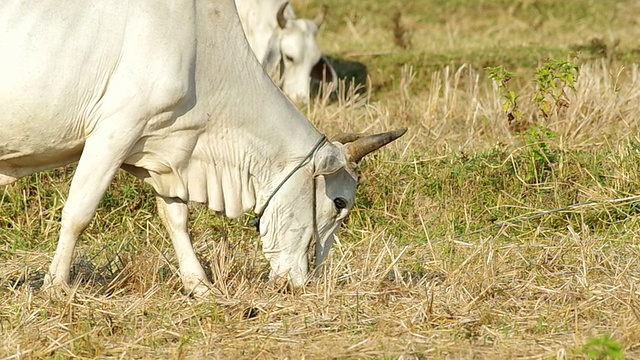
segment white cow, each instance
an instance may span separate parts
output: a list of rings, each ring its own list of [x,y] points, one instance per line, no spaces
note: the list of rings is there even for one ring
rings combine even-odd
[[[249,43],[257,58],[273,79],[294,102],[307,103],[310,96],[309,84],[323,82],[330,83],[338,80],[334,69],[323,55],[316,40],[316,35],[326,15],[327,7],[323,7],[321,11],[315,19],[298,19],[288,1],[278,0],[235,0],[240,18]]]
[[[306,252],[313,236],[317,240],[315,265],[321,264],[332,244],[334,233],[353,205],[357,179],[354,167],[363,156],[400,136],[404,130],[361,138],[346,144],[327,141],[271,82],[254,57],[244,37],[233,0],[142,0],[120,1],[98,0],[37,1],[3,0],[0,9],[0,186],[39,171],[78,161],[62,215],[59,241],[44,285],[60,289],[67,286],[75,243],[94,215],[99,202],[119,167],[148,182],[158,194],[159,212],[175,247],[183,284],[189,293],[205,294],[211,286],[193,250],[187,230],[188,201],[205,202],[212,209],[235,218],[252,209],[263,216],[259,228],[265,254],[272,266],[271,277],[286,277],[295,288],[304,285],[309,269]]]

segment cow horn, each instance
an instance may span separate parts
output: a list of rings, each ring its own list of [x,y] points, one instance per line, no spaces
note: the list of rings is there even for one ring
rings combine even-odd
[[[325,17],[328,11],[328,6],[325,4],[323,4],[320,11],[316,17],[314,18],[314,22],[319,29],[321,25],[322,25],[325,19]]]
[[[277,13],[277,19],[278,25],[281,29],[285,28],[287,24],[287,20],[284,15],[284,12],[289,3],[287,0],[286,2],[282,4]]]
[[[331,141],[336,142],[340,142],[338,143],[345,144],[350,143],[363,137],[367,136],[366,134],[356,133],[342,133],[336,135],[332,137]]]
[[[378,149],[404,135],[407,130],[406,128],[401,128],[401,129],[379,134],[370,135],[362,137],[346,145],[347,155],[348,162],[359,163],[361,159],[368,154]]]

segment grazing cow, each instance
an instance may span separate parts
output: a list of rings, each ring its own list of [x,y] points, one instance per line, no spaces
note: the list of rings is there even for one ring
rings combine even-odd
[[[350,139],[344,143],[327,141],[273,84],[253,56],[243,34],[233,0],[143,0],[119,1],[99,0],[35,1],[3,0],[0,9],[0,186],[36,172],[78,161],[62,215],[59,241],[45,280],[46,287],[63,288],[68,284],[73,252],[77,240],[94,215],[99,202],[119,167],[148,182],[157,193],[159,214],[173,242],[184,287],[189,293],[205,294],[211,285],[195,255],[187,229],[188,201],[204,202],[213,210],[235,218],[252,209],[261,216],[259,230],[265,255],[272,266],[271,278],[286,278],[295,288],[304,285],[309,269],[306,253],[312,238],[316,238],[315,265],[320,265],[330,249],[336,229],[353,206],[357,179],[354,167],[363,156],[402,135],[404,130]]]
[[[235,0],[240,18],[249,43],[257,58],[273,79],[290,99],[296,102],[304,103],[308,102],[310,95],[310,83],[315,85],[322,82],[331,83],[337,80],[336,72],[323,55],[316,41],[316,35],[326,15],[328,7],[324,6],[316,18],[312,20],[296,18],[295,14],[289,2],[281,0]]]

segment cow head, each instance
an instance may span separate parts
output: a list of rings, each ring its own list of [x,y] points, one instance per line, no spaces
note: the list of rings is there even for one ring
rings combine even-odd
[[[333,83],[337,80],[336,72],[323,55],[316,40],[316,35],[326,16],[327,9],[325,5],[314,20],[305,19],[287,18],[284,13],[290,3],[286,2],[279,9],[277,15],[278,27],[271,39],[262,65],[290,99],[295,102],[305,103],[309,101],[310,93],[309,86],[311,82],[320,82]]]
[[[312,239],[316,240],[314,267],[318,268],[326,258],[333,243],[336,231],[353,207],[358,179],[356,167],[360,160],[369,153],[378,149],[403,135],[407,129],[399,130],[373,135],[352,134],[338,139],[338,141],[324,143],[303,162],[304,166],[293,172],[265,205],[259,225],[265,255],[271,264],[270,279],[285,278],[293,288],[302,287],[306,283],[309,272],[308,252]]]

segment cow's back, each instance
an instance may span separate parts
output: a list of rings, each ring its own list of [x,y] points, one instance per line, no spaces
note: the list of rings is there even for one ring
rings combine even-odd
[[[100,11],[99,7],[109,5],[96,2],[82,7],[79,1],[73,6],[63,6],[70,2],[37,1],[29,2],[9,0],[0,3],[0,51],[3,55],[0,60],[0,104],[4,110],[1,121],[4,129],[11,129],[29,119],[31,124],[29,130],[33,130],[41,124],[46,124],[50,131],[57,131],[57,120],[76,112],[83,103],[90,102],[92,96],[99,96],[99,92],[104,89],[109,74],[115,67],[118,54],[113,52],[121,47],[125,18],[123,11],[113,12]],[[111,25],[113,29],[108,33],[100,31],[101,27]],[[55,133],[64,136],[62,132]]]
[[[112,3],[107,0],[43,0],[32,6],[30,1],[26,6],[10,0],[0,3],[0,106],[0,186],[22,176],[77,161],[90,139],[104,153],[115,152],[109,142],[115,136],[131,142],[128,152],[117,159],[137,176],[145,178],[161,194],[172,197],[188,198],[186,174],[193,174],[192,168],[198,167],[200,172],[215,172],[218,164],[234,165],[259,149],[261,158],[278,158],[307,148],[318,136],[318,132],[275,86],[252,54],[242,30],[233,0],[132,0],[128,3]],[[296,137],[290,138],[291,129],[295,129]]]
[[[16,174],[22,176],[27,173],[77,160],[85,140],[100,122],[109,117],[121,105],[138,100],[149,105],[149,114],[160,111],[165,97],[175,96],[174,92],[185,92],[190,80],[188,74],[193,59],[194,27],[191,7],[175,11],[179,1],[143,1],[120,2],[100,0],[28,1],[7,0],[0,3],[0,106],[3,110],[0,116],[0,173],[11,174],[10,168],[25,167],[22,172],[15,170]]]

